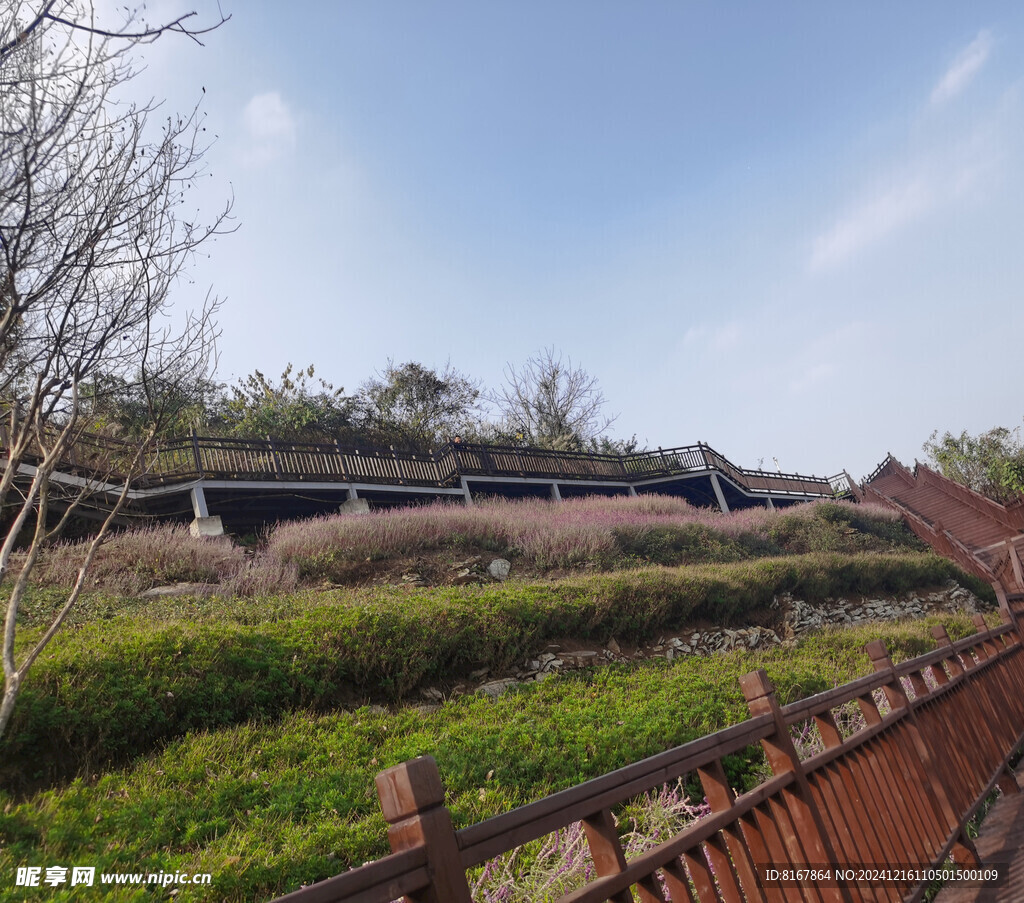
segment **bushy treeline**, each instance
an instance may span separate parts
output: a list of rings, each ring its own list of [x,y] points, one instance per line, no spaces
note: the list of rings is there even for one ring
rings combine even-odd
[[[459,436],[460,440],[545,447],[562,450],[588,450],[624,453],[636,449],[635,439],[621,442],[605,435],[614,418],[601,415],[605,400],[594,378],[548,348],[518,368],[507,367],[508,385],[493,391],[448,364],[439,370],[414,361],[398,364],[392,361],[349,394],[318,376],[313,366],[296,370],[290,363],[277,381],[258,370],[230,386],[199,378],[190,383],[179,381],[160,387],[166,412],[159,429],[166,435],[180,435],[193,431],[206,435],[316,442],[338,442],[348,445],[385,446],[426,453]],[[131,439],[152,428],[151,403],[154,387],[120,377],[96,376],[83,390],[83,406],[92,430]]]

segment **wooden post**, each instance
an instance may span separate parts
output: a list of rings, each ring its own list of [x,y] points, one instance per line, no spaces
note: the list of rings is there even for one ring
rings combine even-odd
[[[194,427],[191,432],[191,437],[196,471],[200,478],[203,478],[205,475],[202,463],[198,438]]]
[[[283,473],[275,445],[269,434],[266,438],[271,454],[277,478],[282,480],[283,476]]]
[[[787,787],[780,792],[795,832],[791,835],[787,826],[777,825],[795,867],[821,867],[840,864],[826,832],[822,816],[815,803],[812,792],[775,694],[775,690],[763,668],[740,677],[741,687],[752,716],[771,715],[775,722],[775,733],[761,741],[766,757],[774,775],[794,773],[796,790]],[[818,886],[818,891],[825,903],[844,901],[848,903],[852,899],[846,886]]]
[[[980,865],[980,860],[973,844],[964,831],[962,821],[953,804],[944,779],[945,772],[933,754],[933,743],[922,735],[914,708],[910,704],[884,642],[874,641],[867,644],[865,649],[876,672],[889,672],[892,681],[882,689],[894,710],[907,708],[909,721],[908,730],[915,752],[923,765],[928,787],[926,796],[935,808],[935,815],[949,826],[954,826],[959,833],[958,840],[954,843],[951,853],[959,864]],[[948,643],[949,639],[944,627],[940,625],[933,629],[933,636],[939,630]],[[918,819],[924,818],[924,813],[912,813]],[[943,756],[943,749],[934,750],[937,756]]]
[[[618,838],[617,830],[610,810],[604,809],[582,822],[596,871],[599,877],[603,877],[620,873],[626,869],[625,856]],[[613,895],[610,899],[616,903],[635,903],[632,893],[628,888]],[[650,897],[644,896],[645,903]]]
[[[392,851],[396,853],[417,847],[425,848],[431,879],[430,887],[407,897],[413,903],[472,903],[470,893],[449,812],[444,805],[445,792],[434,757],[424,756],[395,766],[376,775],[376,786],[384,817],[389,824],[388,837]]]

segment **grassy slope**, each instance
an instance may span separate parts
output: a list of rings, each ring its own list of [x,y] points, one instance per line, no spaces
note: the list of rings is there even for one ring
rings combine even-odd
[[[184,536],[167,543],[157,536],[126,537],[104,559],[104,580],[130,594],[91,592],[33,671],[0,749],[0,872],[19,865],[94,864],[101,869],[214,872],[214,889],[187,899],[259,900],[384,853],[384,828],[372,790],[375,772],[417,754],[433,753],[440,762],[456,819],[464,825],[734,722],[745,714],[736,678],[755,667],[766,666],[785,700],[843,682],[868,671],[863,642],[883,635],[901,658],[929,649],[927,624],[867,628],[805,639],[796,649],[684,659],[670,665],[618,666],[532,685],[498,700],[455,698],[431,715],[400,708],[389,714],[354,707],[370,699],[397,701],[413,687],[486,666],[499,671],[556,638],[644,640],[697,619],[736,624],[785,589],[810,599],[849,593],[897,592],[963,577],[947,562],[925,553],[891,518],[844,506],[820,505],[789,514],[750,511],[728,519],[682,510],[676,501],[529,507],[519,524],[505,505],[467,516],[458,509],[441,513],[452,521],[424,534],[422,511],[283,531],[268,566],[251,566],[228,545],[192,550]],[[484,587],[313,589],[268,596],[257,591],[283,574],[339,578],[354,561],[399,559],[425,536],[437,555],[490,546],[521,563],[582,564],[610,571]],[[36,590],[23,612],[21,644],[29,643],[61,600],[73,549],[52,560],[53,587]],[[168,577],[221,580],[225,595],[144,601],[131,593]],[[738,759],[729,765],[738,783],[751,765]],[[970,629],[963,618],[949,621],[952,634]],[[45,888],[39,895],[60,900],[68,893]],[[248,599],[226,592],[245,587]]]
[[[743,719],[746,715],[737,677],[764,666],[786,702],[870,672],[863,644],[883,637],[897,660],[931,649],[930,619],[909,625],[880,625],[808,637],[794,649],[736,653],[632,667],[611,667],[526,687],[494,702],[470,696],[451,700],[433,715],[406,708],[391,714],[361,710],[316,716],[299,710],[272,724],[251,723],[179,738],[160,753],[126,768],[36,795],[21,804],[8,799],[0,819],[0,833],[8,839],[0,867],[86,859],[105,869],[211,871],[216,879],[213,889],[190,899],[260,900],[386,853],[385,826],[373,794],[373,777],[380,769],[429,752],[438,759],[457,826],[466,825]],[[944,619],[954,637],[970,632],[966,617]],[[739,786],[751,764],[738,759],[731,763],[732,780]]]
[[[788,590],[810,598],[861,592],[898,591],[940,583],[956,572],[948,562],[930,555],[905,553],[849,557],[819,554],[687,568],[653,568],[568,578],[551,583],[513,583],[498,587],[394,588],[387,591],[323,591],[239,607],[209,599],[191,606],[177,599],[160,622],[125,616],[83,625],[57,640],[24,687],[10,730],[0,741],[0,778],[9,787],[38,785],[122,762],[188,731],[224,726],[254,718],[273,719],[296,707],[322,712],[368,700],[397,701],[418,685],[461,676],[483,666],[497,672],[515,665],[556,639],[641,641],[699,618],[722,624],[741,623],[747,613],[766,607],[777,593]]]

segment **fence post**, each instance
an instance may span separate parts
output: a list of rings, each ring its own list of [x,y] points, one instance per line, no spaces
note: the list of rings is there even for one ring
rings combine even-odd
[[[975,847],[964,831],[962,820],[953,803],[947,789],[947,784],[951,777],[942,762],[937,761],[932,753],[934,739],[923,737],[914,707],[912,706],[885,645],[883,641],[873,641],[865,645],[865,651],[868,655],[876,672],[887,672],[891,681],[882,688],[887,700],[894,711],[905,709],[908,719],[907,727],[915,753],[921,762],[928,786],[926,796],[934,808],[937,819],[957,831],[958,836],[949,852],[960,865],[980,865],[980,860]],[[921,684],[912,683],[916,693],[920,693]],[[948,640],[944,627],[939,626],[933,630],[941,630]],[[936,753],[941,757],[943,752],[940,748]],[[920,819],[922,813],[914,813]]]
[[[434,757],[424,756],[397,765],[378,774],[375,780],[382,811],[389,825],[387,837],[394,853],[418,847],[425,848],[431,880],[430,887],[407,897],[414,903],[472,903],[471,897],[449,812],[444,805],[445,792]]]
[[[199,443],[197,434],[194,427],[191,432],[191,437],[196,471],[200,478],[205,477],[201,456]]]
[[[276,448],[275,443],[269,434],[266,438],[271,454],[277,478],[282,480],[283,476],[283,472]]]
[[[740,684],[752,716],[771,715],[775,723],[775,734],[760,740],[774,775],[794,773],[795,789],[790,786],[780,791],[792,824],[793,831],[786,825],[776,823],[776,827],[788,850],[794,867],[823,867],[840,864],[827,834],[822,816],[816,805],[807,777],[793,743],[789,729],[775,695],[775,689],[763,668],[740,677]],[[847,887],[822,885],[817,888],[825,903],[852,900]]]

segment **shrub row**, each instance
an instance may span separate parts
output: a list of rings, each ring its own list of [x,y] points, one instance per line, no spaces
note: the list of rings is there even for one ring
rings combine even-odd
[[[247,625],[229,622],[138,624],[124,618],[90,624],[57,639],[26,681],[13,719],[0,744],[0,780],[9,787],[39,785],[130,758],[189,731],[275,717],[295,707],[323,711],[372,699],[397,700],[421,683],[442,681],[484,666],[497,671],[517,663],[553,639],[641,641],[700,617],[727,625],[768,604],[775,594],[788,590],[808,598],[854,593],[897,592],[937,583],[958,573],[952,564],[930,554],[905,554],[846,556],[819,554],[677,569],[653,568],[566,579],[551,583],[420,590],[394,588],[381,593],[336,593],[334,603],[298,611],[293,617]]]

